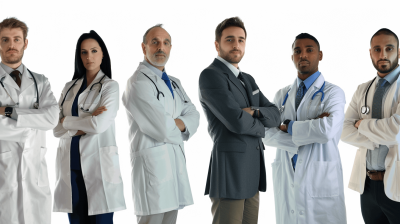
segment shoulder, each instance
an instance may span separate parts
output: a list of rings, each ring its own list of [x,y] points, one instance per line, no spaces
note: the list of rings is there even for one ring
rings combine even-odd
[[[44,82],[48,81],[48,79],[45,75],[41,74],[28,70],[28,71],[30,74],[28,75],[32,75],[37,81],[38,82]]]
[[[118,82],[112,79],[107,76],[104,78],[103,85],[111,88],[119,88],[119,86]]]
[[[279,97],[284,96],[290,91],[291,85],[288,85],[280,89],[276,92],[275,97]]]

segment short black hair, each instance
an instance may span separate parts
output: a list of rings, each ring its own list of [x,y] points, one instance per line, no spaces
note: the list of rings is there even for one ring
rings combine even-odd
[[[215,40],[218,42],[220,42],[222,35],[223,30],[229,27],[235,26],[243,29],[245,33],[245,38],[247,38],[247,33],[242,20],[238,17],[232,17],[226,19],[219,24],[218,25],[216,28],[215,33]]]
[[[307,33],[299,33],[301,34],[297,35],[293,43],[292,44],[292,49],[294,45],[294,42],[295,44],[296,40],[301,39],[310,39],[314,41],[317,45],[318,46],[318,50],[320,50],[320,45],[317,39],[313,36]]]
[[[79,38],[76,46],[75,59],[75,71],[72,80],[82,78],[85,74],[86,76],[86,69],[83,64],[81,57],[81,45],[84,40],[89,39],[93,39],[97,41],[103,53],[103,59],[101,64],[100,67],[104,74],[110,78],[110,80],[112,76],[111,71],[111,66],[110,57],[108,51],[104,42],[100,36],[93,30],[91,30],[90,33],[83,33]]]
[[[382,28],[379,30],[371,37],[370,44],[372,43],[372,39],[376,36],[383,34],[386,35],[393,35],[397,41],[397,48],[399,48],[399,40],[397,36],[394,32],[389,29],[385,28]]]
[[[162,24],[157,24],[153,26],[148,29],[143,36],[143,43],[146,44],[147,44],[147,41],[146,37],[147,39],[147,34],[153,29],[158,27],[164,29],[166,31],[162,26],[164,25]],[[170,34],[167,32],[169,34],[170,38],[171,39],[172,39]],[[171,42],[173,41],[171,40],[170,40]]]

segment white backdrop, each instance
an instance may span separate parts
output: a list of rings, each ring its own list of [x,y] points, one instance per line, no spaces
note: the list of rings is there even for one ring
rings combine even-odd
[[[121,97],[126,86],[126,80],[133,74],[143,57],[141,46],[143,33],[150,27],[158,23],[165,23],[165,28],[172,36],[172,49],[170,59],[166,67],[168,74],[179,78],[189,96],[201,114],[200,125],[196,134],[185,146],[188,170],[195,204],[178,212],[178,224],[211,223],[211,203],[209,197],[204,194],[212,143],[207,131],[207,122],[198,99],[198,78],[201,71],[209,65],[217,55],[214,45],[214,28],[225,18],[238,16],[244,21],[248,35],[245,55],[239,68],[253,76],[266,97],[272,100],[277,90],[292,83],[297,74],[291,59],[291,46],[295,36],[302,32],[307,32],[313,35],[319,40],[324,56],[319,68],[327,81],[339,85],[346,94],[347,106],[358,85],[373,78],[376,73],[369,56],[369,42],[371,37],[379,28],[386,27],[400,35],[398,24],[397,1],[386,1],[380,5],[375,1],[335,1],[331,4],[326,1],[208,1],[130,1],[123,2],[115,1],[1,1],[1,19],[13,16],[27,23],[29,44],[22,61],[30,70],[44,74],[49,78],[54,95],[58,101],[64,84],[72,79],[74,68],[74,53],[77,40],[80,35],[93,29],[103,38],[111,56],[113,77],[119,83]],[[114,223],[136,223],[136,218],[133,214],[127,120],[125,110],[120,100],[120,109],[116,119],[117,137],[127,210],[116,212],[114,216]],[[348,223],[363,223],[360,208],[359,194],[347,188],[356,148],[340,142],[339,146],[343,165]],[[271,164],[275,157],[275,149],[267,147],[265,151],[267,178],[267,193],[261,193],[259,219],[259,223],[275,223],[274,199],[272,185]],[[59,141],[50,130],[47,134],[47,159],[51,189],[54,193],[56,149]],[[52,213],[52,223],[65,224],[69,221],[66,213]]]

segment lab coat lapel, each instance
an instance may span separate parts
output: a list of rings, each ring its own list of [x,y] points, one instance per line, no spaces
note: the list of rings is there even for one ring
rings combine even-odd
[[[36,96],[36,86],[34,85],[33,74],[31,74],[27,69],[25,65],[24,68],[25,66],[21,81],[21,89],[20,93],[22,93],[27,89],[31,87],[32,85],[34,86],[35,98]],[[39,84],[38,82],[38,86],[39,88]],[[40,93],[39,94],[40,96]]]
[[[16,83],[11,76],[7,73],[6,73],[4,69],[0,66],[0,79],[2,79],[2,81],[5,86],[5,88],[7,88],[6,85],[13,88],[17,90],[21,90],[20,89]],[[3,78],[4,76],[4,80]]]
[[[94,84],[99,82],[101,78],[105,75],[102,71],[101,69],[97,74],[95,78],[87,87],[82,93],[81,95],[83,95],[87,93],[93,85]],[[80,82],[82,83],[83,81],[83,77]],[[97,88],[97,86],[93,87],[96,88]],[[104,80],[103,78],[102,83]],[[99,87],[100,89],[100,84]],[[79,92],[79,89],[78,90]]]
[[[306,118],[301,117],[300,113],[301,114],[305,114],[306,112],[305,113],[301,113],[303,110],[303,105],[306,110],[308,105],[308,104],[312,97],[314,93],[320,89],[325,81],[323,76],[322,73],[319,76],[309,88],[308,90],[304,96],[300,104],[299,105],[297,112],[297,116],[298,118],[306,120]],[[306,102],[308,103],[305,103]]]
[[[290,88],[289,95],[284,106],[285,106],[284,113],[284,119],[287,119],[295,121],[296,119],[295,105],[295,101],[297,89],[297,79],[295,79],[295,80],[291,87]],[[284,99],[286,95],[286,93],[285,92],[283,98]]]
[[[372,117],[372,112],[373,100],[376,89],[376,84],[377,86],[378,79],[376,78],[371,86],[369,91],[368,92],[367,101],[367,105],[369,108],[370,109],[368,114],[366,115],[362,114],[362,117],[363,119],[366,118],[368,119]],[[362,99],[362,104],[364,107],[365,99],[365,92]]]
[[[399,79],[392,84],[389,90],[385,99],[384,106],[384,117],[387,118],[391,116],[391,109],[393,105],[393,101],[396,100],[397,102],[397,97],[395,97],[395,94],[398,90],[397,86],[398,86]]]

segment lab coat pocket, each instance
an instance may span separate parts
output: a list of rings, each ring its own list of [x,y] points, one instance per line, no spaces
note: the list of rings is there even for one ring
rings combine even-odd
[[[40,153],[40,157],[38,177],[38,186],[48,186],[49,184],[47,168],[47,164],[45,159],[45,155],[47,151],[47,148],[45,147],[41,147]]]
[[[337,163],[336,161],[329,162],[327,161],[316,161],[310,163],[310,172],[308,172],[308,192],[310,196],[315,198],[322,197],[332,197],[339,196],[339,191]]]
[[[160,185],[172,179],[173,176],[172,173],[171,159],[168,150],[168,146],[166,144],[148,149],[145,149],[147,155],[144,160],[148,179],[150,185]]]
[[[284,176],[282,172],[282,166],[280,161],[276,161],[276,160],[271,164],[272,168],[273,187],[275,198],[277,199],[274,201],[280,200],[283,198],[278,198],[282,187],[283,187],[282,181],[283,179],[282,177]]]
[[[104,180],[110,183],[114,184],[118,184],[122,182],[122,178],[121,177],[119,161],[118,150],[117,146],[107,146],[109,147],[104,147],[100,149],[101,167]]]
[[[323,109],[324,104],[319,104],[321,105],[314,106],[310,106],[309,110],[308,111],[307,118],[310,119],[314,119],[316,118],[323,113],[322,109]]]
[[[17,173],[18,167],[18,163],[13,160],[12,157],[14,152],[10,150],[5,152],[0,153],[0,193],[4,193],[16,188],[18,185],[18,181],[17,177],[18,171]]]

